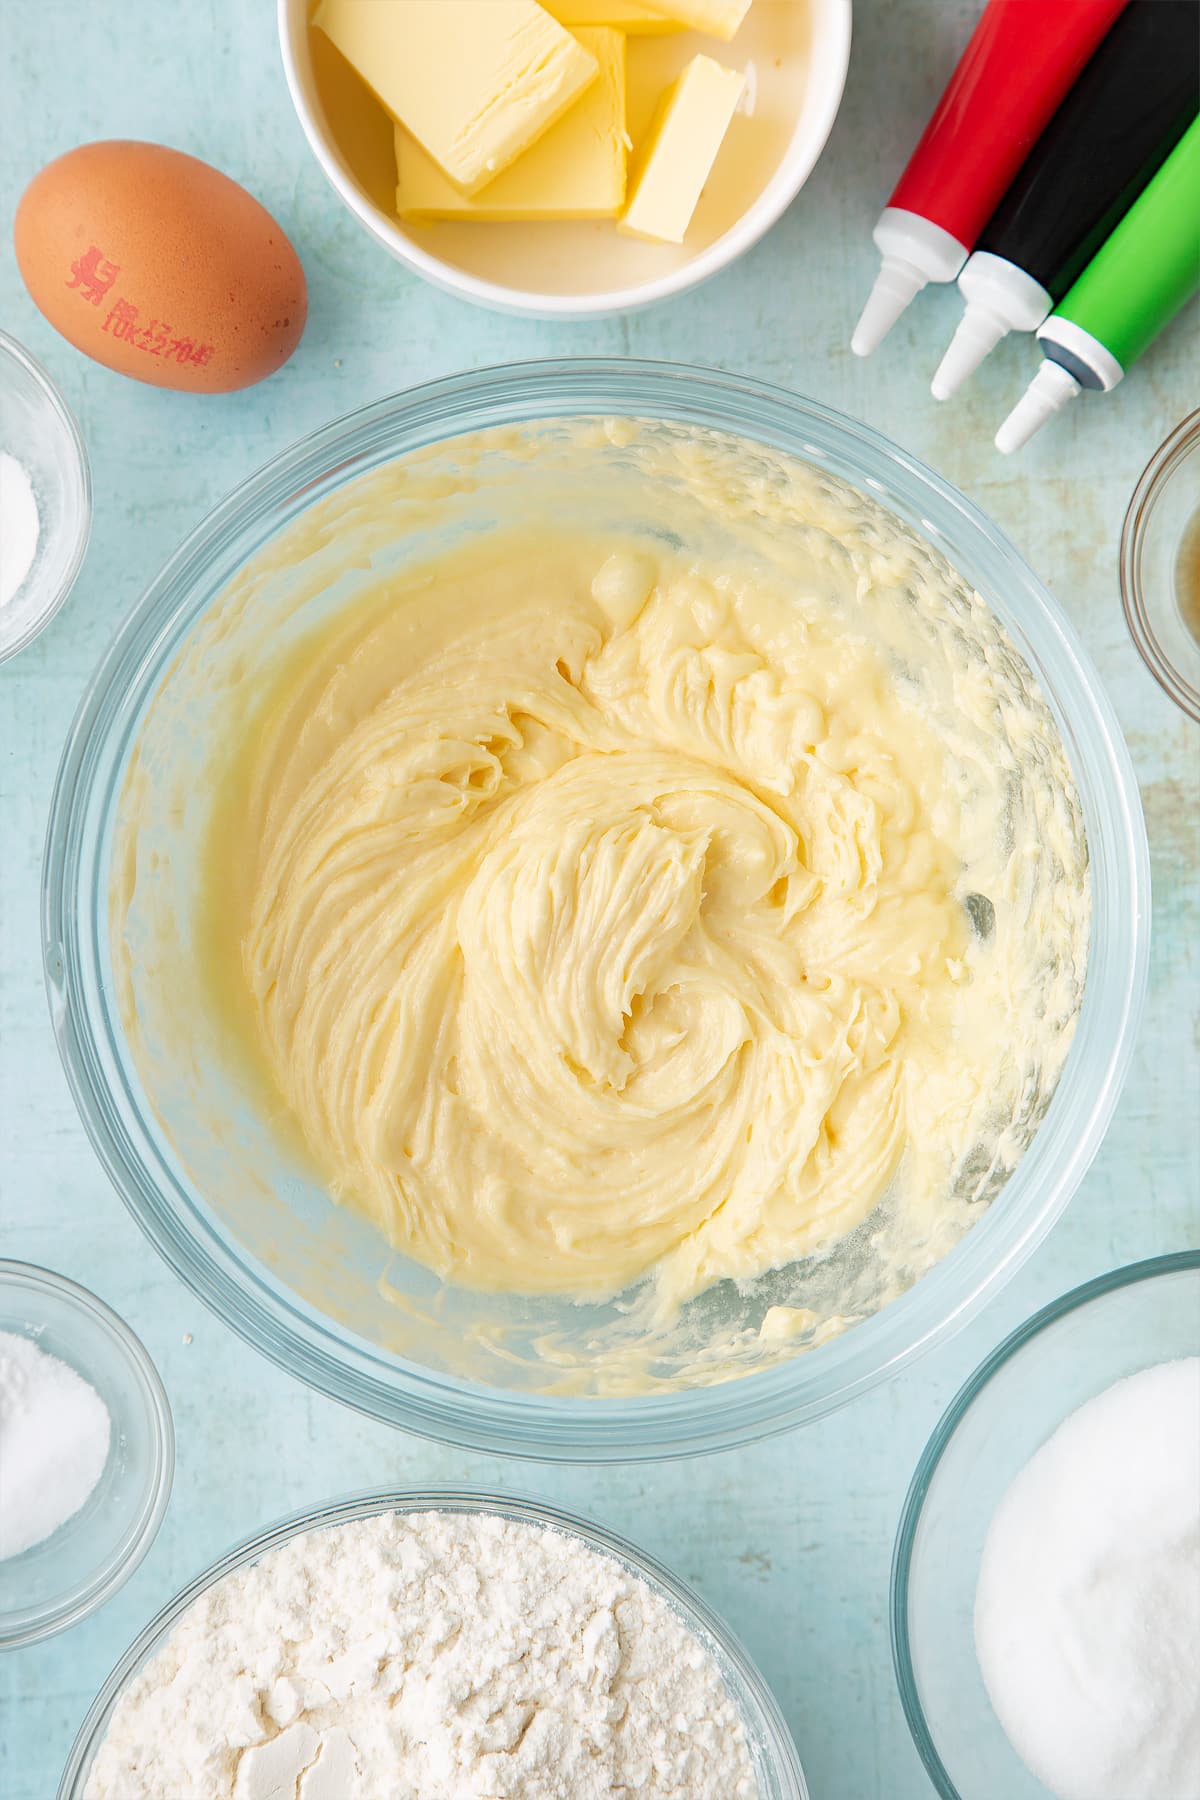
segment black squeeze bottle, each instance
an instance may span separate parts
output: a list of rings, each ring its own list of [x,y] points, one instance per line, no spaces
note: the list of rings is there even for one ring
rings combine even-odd
[[[1129,0],[1058,109],[983,232],[957,280],[968,306],[931,386],[936,398],[947,399],[1009,330],[1035,331],[1064,295],[1169,154],[1200,109],[1200,5],[1197,0]]]

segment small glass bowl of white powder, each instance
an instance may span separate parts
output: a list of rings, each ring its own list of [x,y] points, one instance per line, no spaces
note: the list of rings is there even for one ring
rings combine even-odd
[[[17,341],[0,331],[0,662],[16,654],[38,634],[63,604],[79,571],[88,540],[91,518],[90,478],[85,448],[77,423],[51,378]]]
[[[942,1416],[916,1471],[900,1523],[892,1571],[892,1643],[902,1702],[918,1750],[941,1800],[1197,1800],[1200,1795],[1200,1305],[1200,1252],[1182,1252],[1122,1268],[1076,1289],[1028,1320],[985,1360]]]
[[[800,1760],[770,1690],[721,1621],[663,1566],[601,1528],[535,1501],[465,1490],[361,1494],[296,1515],[236,1547],[179,1594],[144,1631],[112,1673],[80,1729],[59,1788],[59,1800],[256,1800],[380,1800],[383,1794],[441,1800],[502,1793],[514,1800],[599,1800],[616,1793],[709,1800],[809,1800]]]
[[[25,1645],[74,1624],[107,1600],[140,1563],[166,1514],[174,1467],[174,1440],[170,1411],[162,1383],[143,1346],[123,1322],[92,1294],[58,1274],[20,1262],[0,1260],[0,1451],[6,1459],[0,1478],[5,1515],[0,1520],[0,1650]]]

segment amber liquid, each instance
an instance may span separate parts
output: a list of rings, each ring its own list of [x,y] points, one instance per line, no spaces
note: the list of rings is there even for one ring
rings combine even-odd
[[[1184,532],[1176,562],[1175,587],[1178,609],[1184,624],[1193,639],[1200,645],[1200,510],[1198,510]]]

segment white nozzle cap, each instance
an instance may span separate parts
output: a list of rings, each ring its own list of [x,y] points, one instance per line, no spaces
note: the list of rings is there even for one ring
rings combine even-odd
[[[927,277],[913,266],[892,257],[885,257],[867,302],[851,339],[851,349],[856,356],[865,357],[874,351],[911,302],[927,283]]]
[[[1039,282],[1011,261],[986,251],[977,251],[968,258],[957,279],[967,305],[965,315],[932,383],[932,392],[938,400],[948,399],[1010,330],[1034,331],[1047,318],[1053,304],[1052,296]]]
[[[944,282],[953,280],[962,267],[967,253],[961,242],[931,221],[904,208],[888,207],[883,210],[872,234],[883,264],[850,343],[855,355],[866,356],[873,351],[913,299],[929,281]]]
[[[931,383],[931,392],[939,402],[948,399],[979,366],[1010,329],[1007,322],[982,305],[969,303]]]
[[[994,446],[1004,454],[1009,454],[1023,447],[1046,422],[1081,391],[1081,385],[1069,371],[1057,363],[1047,360],[1042,364],[1023,396],[996,433]]]

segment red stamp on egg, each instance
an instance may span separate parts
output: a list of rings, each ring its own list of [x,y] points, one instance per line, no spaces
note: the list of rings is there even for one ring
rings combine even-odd
[[[92,244],[83,256],[76,259],[71,265],[71,277],[66,284],[69,288],[78,290],[83,299],[96,306],[100,305],[120,273],[120,267],[102,256],[100,249]]]
[[[101,329],[116,339],[127,343],[146,354],[173,361],[180,366],[209,367],[215,354],[215,346],[184,335],[175,335],[172,325],[153,316],[145,325],[140,320],[140,308],[119,294],[113,297]],[[99,307],[105,301],[121,272],[120,266],[104,256],[100,247],[91,244],[85,253],[71,263],[66,287],[77,292],[86,303]]]

